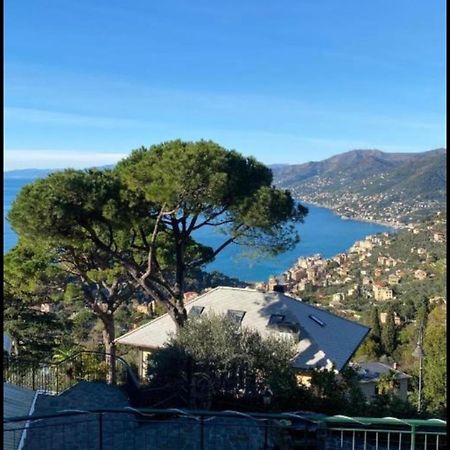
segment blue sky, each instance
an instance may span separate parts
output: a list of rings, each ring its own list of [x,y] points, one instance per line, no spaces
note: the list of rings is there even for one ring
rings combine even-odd
[[[188,140],[210,139],[267,163],[298,163],[321,159],[356,148],[376,148],[387,151],[422,151],[445,146],[445,1],[393,0],[364,1],[358,0],[213,1],[23,0],[5,0],[5,169],[28,168],[84,167],[114,162],[138,147],[176,138]]]

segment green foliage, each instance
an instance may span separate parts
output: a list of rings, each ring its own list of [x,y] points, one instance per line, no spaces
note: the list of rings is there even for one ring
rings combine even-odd
[[[417,362],[412,355],[417,343],[417,328],[414,323],[410,323],[400,329],[398,333],[397,347],[392,356],[393,356],[394,360],[400,362],[402,369],[408,373],[413,374],[418,370],[417,366]]]
[[[270,338],[264,339],[255,331],[243,328],[220,316],[206,316],[190,321],[169,342],[165,347],[154,352],[150,357],[148,370],[151,384],[160,386],[169,383],[173,383],[183,378],[189,370],[193,372],[200,372],[206,375],[210,381],[214,395],[239,396],[242,389],[246,395],[256,395],[269,386],[273,392],[275,402],[286,397],[296,386],[295,374],[289,363],[294,354],[293,341]]]
[[[229,277],[217,271],[206,272],[198,269],[191,270],[186,278],[186,291],[193,291],[200,292],[207,288],[215,288],[219,286],[242,287],[246,287],[248,284],[239,280],[239,279]]]
[[[56,289],[59,284],[67,275],[54,264],[57,258],[55,251],[49,246],[39,242],[34,242],[21,238],[15,247],[8,252],[4,258],[4,281],[7,286],[8,291],[18,296],[22,296],[30,302],[52,302],[60,297]]]
[[[371,309],[370,321],[370,325],[371,329],[370,333],[374,338],[377,342],[381,340],[381,327],[378,308],[376,307],[375,307]]]
[[[106,362],[100,359],[98,355],[88,353],[83,355],[83,361],[82,359],[83,367],[83,375],[86,380],[99,380],[103,381],[106,380],[108,371],[108,366]]]
[[[19,297],[18,295],[10,290],[8,285],[4,285],[3,296],[3,315],[4,331],[10,335],[14,344],[13,350],[22,358],[29,359],[40,360],[47,357],[64,339],[66,326],[65,322],[56,315],[52,313],[43,313],[37,307],[33,308],[32,299],[28,298],[23,295]]]
[[[388,394],[393,392],[396,386],[396,374],[397,373],[392,370],[391,369],[388,373],[384,373],[379,376],[376,386],[379,394],[383,395],[384,394]]]
[[[417,310],[416,317],[417,326],[420,327],[424,328],[426,326],[428,317],[428,303],[426,299],[424,299]]]
[[[425,330],[424,343],[424,377],[423,381],[424,391],[424,397],[428,411],[434,411],[441,414],[445,413],[447,406],[447,367],[446,363],[447,359],[446,331],[446,309],[445,304],[437,307],[430,313],[427,326]]]
[[[381,379],[379,386],[383,392],[375,396],[375,398],[369,401],[366,400],[359,386],[359,377],[356,371],[348,366],[339,376],[332,371],[326,371],[322,370],[314,372],[312,377],[311,384],[316,396],[310,399],[310,406],[311,410],[327,414],[339,414],[359,416],[380,417],[392,416],[396,417],[409,418],[417,417],[417,412],[414,404],[408,401],[404,401],[395,395],[395,382],[392,375],[389,374]]]
[[[341,374],[336,374],[334,370],[317,370],[313,371],[311,379],[311,389],[314,394],[310,404],[310,409],[326,414],[342,414],[361,415],[365,410],[366,402],[363,394],[359,386],[359,377],[356,371],[350,367],[346,367]]]
[[[177,207],[181,201],[183,209],[189,214],[198,214],[227,202],[239,205],[243,200],[257,192],[260,186],[269,186],[272,180],[271,170],[252,158],[245,158],[235,151],[228,151],[211,141],[187,142],[176,140],[153,146],[148,149],[142,148],[135,151],[128,157],[117,165],[117,170],[132,190],[143,192],[147,200],[161,205],[167,203],[169,210]]]
[[[402,400],[394,394],[389,393],[387,394],[381,394],[376,396],[367,406],[365,411],[365,415],[371,417],[387,417],[406,418],[410,419],[419,417],[415,407],[411,402]]]
[[[88,340],[92,333],[92,330],[97,320],[96,315],[89,309],[84,307],[72,318],[72,336],[75,341],[80,343]]]
[[[149,225],[149,219],[140,208],[135,195],[125,190],[118,177],[109,171],[89,170],[84,171],[66,170],[51,174],[46,178],[37,180],[22,189],[13,204],[8,217],[14,230],[19,234],[21,245],[11,253],[12,274],[18,271],[14,267],[19,265],[25,274],[29,272],[28,253],[34,254],[36,249],[40,250],[42,263],[32,275],[32,280],[46,278],[44,283],[22,283],[37,296],[43,287],[58,295],[68,309],[80,309],[86,306],[102,321],[105,352],[114,352],[112,345],[115,336],[114,313],[120,305],[129,300],[135,288],[132,284],[130,275],[119,258],[113,257],[121,251],[130,251],[132,245],[142,244],[143,236]],[[75,324],[75,334],[83,338],[87,337],[81,321]],[[139,249],[132,253],[132,258],[146,258]],[[137,226],[143,231],[139,236],[132,229]],[[131,212],[129,205],[134,203],[135,209]],[[111,381],[114,374],[111,366]],[[53,278],[47,273],[54,273]]]
[[[114,311],[140,290],[149,298],[165,303],[177,324],[182,326],[186,318],[183,299],[187,276],[213,259],[218,252],[232,243],[250,244],[254,248],[275,254],[293,247],[299,238],[291,221],[303,221],[308,209],[295,203],[288,191],[282,191],[271,186],[272,176],[271,171],[253,158],[246,158],[235,151],[229,151],[210,141],[184,142],[178,140],[135,151],[112,170],[66,170],[53,173],[24,187],[12,205],[8,218],[13,228],[21,237],[48,249],[55,259],[48,266],[64,271],[73,279],[65,279],[65,300],[70,303],[81,298],[104,323],[110,342],[114,327]],[[201,245],[191,237],[198,228],[216,226],[224,233],[224,242],[215,249]]]
[[[41,303],[48,303],[53,306],[61,297],[61,292],[56,289],[63,276],[62,272],[51,265],[55,255],[48,248],[37,245],[33,247],[27,242],[22,240],[4,257],[3,311],[4,330],[9,333],[15,344],[15,349],[20,357],[36,359],[46,358],[65,338],[68,323],[67,319],[54,312],[47,313],[41,312]]]
[[[271,188],[272,178],[271,170],[252,158],[246,158],[235,151],[228,151],[211,141],[185,142],[177,140],[134,151],[130,157],[117,164],[117,172],[132,191],[144,196],[147,201],[166,206],[168,210],[175,209],[184,219],[186,227],[219,226],[225,234],[243,243],[256,245],[261,249],[274,253],[278,253],[292,247],[298,240],[298,236],[294,228],[290,226],[289,221],[301,221],[307,213],[307,208],[295,204],[289,192]]]
[[[365,344],[364,350],[366,354],[370,359],[374,359],[382,355],[381,338],[382,333],[380,321],[378,307],[373,307],[370,311],[369,325],[371,329],[370,334],[370,339],[366,339]]]
[[[354,357],[355,361],[371,361],[376,360],[381,354],[381,350],[380,343],[376,341],[374,337],[369,334],[365,339],[358,349]]]
[[[58,363],[66,360],[72,357],[78,353],[78,352],[83,349],[78,345],[74,344],[64,344],[66,345],[62,345],[58,348],[56,350],[53,355],[53,361]]]
[[[397,333],[395,325],[395,321],[393,309],[389,307],[386,318],[386,322],[382,329],[381,339],[382,343],[382,347],[384,351],[387,355],[392,355],[396,347]]]
[[[94,228],[99,233],[109,233],[108,226],[112,226],[115,231],[122,230],[121,237],[126,242],[126,237],[123,228],[125,224],[133,223],[133,218],[129,216],[128,202],[119,179],[109,171],[91,170],[84,171],[69,169],[54,173],[45,178],[37,180],[23,187],[13,204],[8,216],[13,229],[22,237],[61,244],[74,244],[78,247],[84,239],[85,249],[90,246],[90,227]]]

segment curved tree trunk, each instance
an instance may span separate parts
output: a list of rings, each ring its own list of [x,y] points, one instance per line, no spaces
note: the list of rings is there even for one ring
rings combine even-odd
[[[181,289],[177,289],[176,297],[170,302],[165,299],[161,296],[158,300],[165,307],[167,312],[174,322],[177,330],[178,330],[184,326],[187,320],[187,313],[184,305],[183,296],[183,292]],[[150,298],[155,298],[155,291],[149,284],[148,279],[139,279],[138,282],[146,294],[148,294]]]
[[[111,317],[105,318],[105,316],[102,320],[104,324],[103,336],[103,340],[105,348],[105,353],[107,353],[105,360],[108,366],[107,380],[108,384],[113,384],[114,386],[117,382],[116,375],[116,348],[114,343],[115,335],[114,319]]]
[[[166,302],[165,304],[169,315],[173,320],[176,326],[177,331],[184,326],[187,320],[187,314],[183,304],[181,307],[181,311],[179,306],[173,307]]]

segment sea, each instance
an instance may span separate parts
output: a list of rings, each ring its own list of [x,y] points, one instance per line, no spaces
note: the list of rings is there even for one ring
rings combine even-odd
[[[218,271],[228,276],[248,282],[266,281],[271,275],[277,276],[292,267],[299,257],[305,257],[319,254],[323,257],[330,258],[349,249],[356,241],[364,239],[366,236],[386,232],[393,232],[394,229],[383,225],[350,219],[344,219],[330,210],[325,208],[303,203],[310,211],[303,224],[295,224],[300,236],[300,242],[291,250],[275,257],[257,257],[246,254],[246,249],[236,245],[232,245],[223,250],[212,263],[206,266],[206,271]],[[34,180],[30,178],[10,178],[4,176],[4,253],[8,252],[17,242],[17,236],[9,225],[6,217],[17,194],[23,186]],[[218,246],[223,240],[224,236],[209,228],[197,232],[195,239],[205,245]]]

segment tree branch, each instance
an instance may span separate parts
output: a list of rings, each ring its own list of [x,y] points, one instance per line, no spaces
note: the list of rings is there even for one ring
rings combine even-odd
[[[153,256],[156,238],[158,233],[159,229],[160,222],[162,217],[167,214],[163,211],[166,205],[164,203],[156,219],[151,238],[149,245],[148,257],[147,262],[147,269],[145,273],[141,277],[141,279],[146,279],[152,272]]]
[[[214,258],[219,253],[225,248],[232,243],[239,237],[242,235],[245,230],[250,228],[246,226],[240,233],[236,233],[240,228],[244,227],[244,224],[239,224],[234,231],[235,235],[225,241],[218,247],[214,250],[212,255],[208,257],[198,259],[193,261],[186,266],[190,268],[201,266]]]
[[[193,226],[191,231],[197,230],[198,229],[205,225],[211,224],[211,221],[226,212],[229,206],[230,205],[226,205],[219,211],[208,216],[208,218],[202,222],[195,226]],[[196,219],[198,216],[195,217],[195,218]]]

